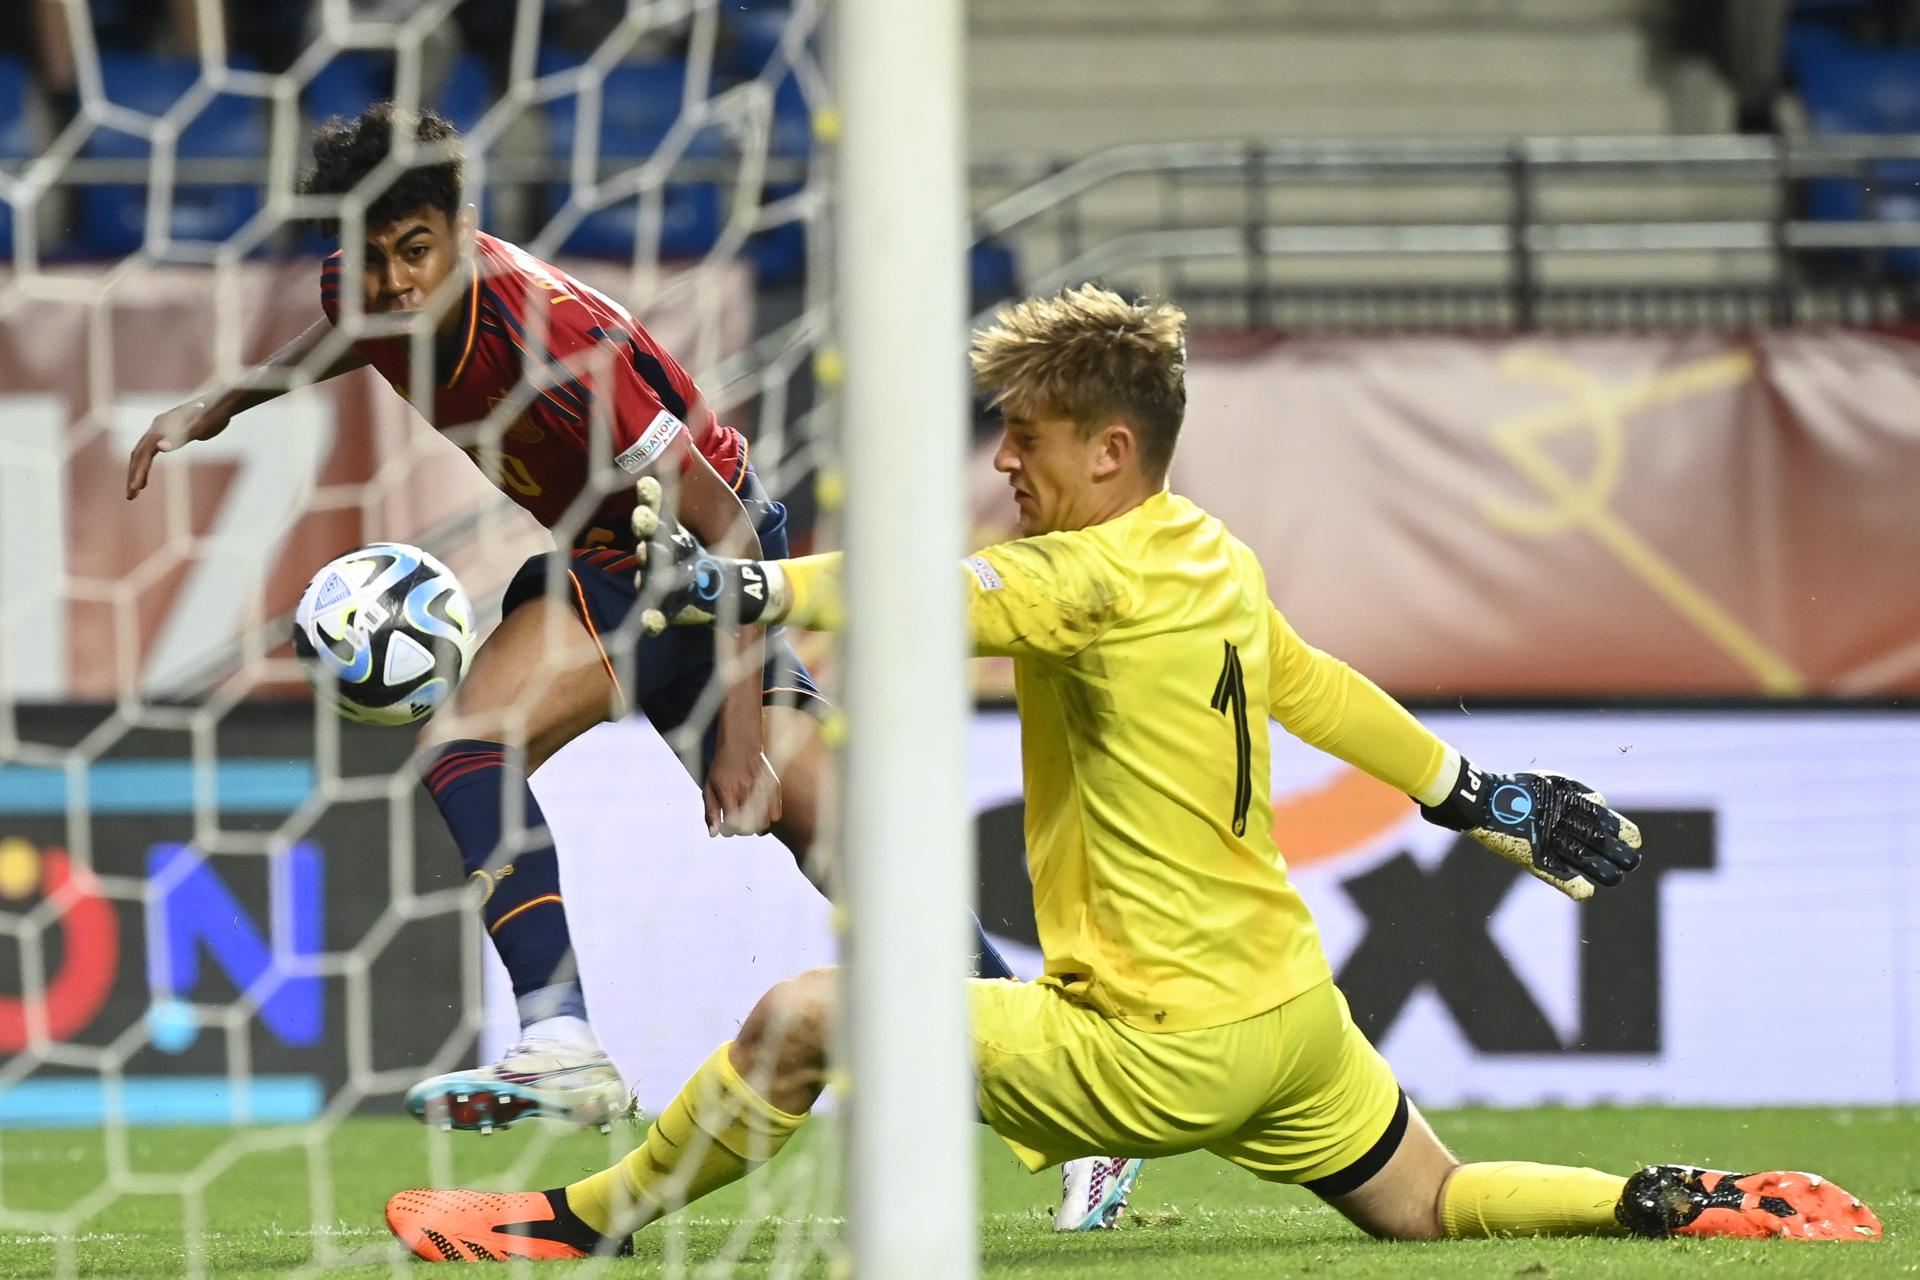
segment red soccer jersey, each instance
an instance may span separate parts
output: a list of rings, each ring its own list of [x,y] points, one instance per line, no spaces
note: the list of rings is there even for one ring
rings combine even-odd
[[[738,488],[745,468],[747,444],[737,430],[719,423],[685,370],[619,304],[509,242],[476,232],[475,263],[459,327],[459,355],[451,368],[437,368],[429,423],[443,431],[484,421],[503,401],[522,406],[497,432],[464,444],[470,457],[510,499],[577,546],[631,548],[632,477],[644,471],[683,430],[723,479]],[[397,391],[413,403],[412,342],[403,337],[369,337],[356,347]],[[338,323],[342,252],[336,251],[322,263],[322,304],[329,321]],[[605,499],[574,507],[598,470]]]

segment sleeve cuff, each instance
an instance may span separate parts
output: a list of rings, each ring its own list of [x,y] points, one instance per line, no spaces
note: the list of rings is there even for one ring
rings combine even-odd
[[[1450,745],[1443,744],[1443,753],[1421,788],[1409,794],[1420,804],[1430,808],[1437,807],[1448,798],[1461,765],[1461,754]]]

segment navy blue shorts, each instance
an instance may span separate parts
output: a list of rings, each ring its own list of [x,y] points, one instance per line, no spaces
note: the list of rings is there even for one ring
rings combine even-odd
[[[592,631],[629,708],[637,707],[663,735],[683,725],[705,697],[713,679],[717,644],[731,644],[727,636],[706,627],[675,627],[654,638],[645,635],[634,607],[638,594],[633,577],[636,566],[632,554],[617,549],[575,549],[538,555],[528,560],[509,582],[503,597],[502,616],[547,592],[550,575]],[[827,705],[781,627],[766,630],[766,662],[762,676],[765,705],[792,705],[819,712]],[[789,553],[784,505],[770,499],[749,466],[738,488],[740,498],[757,531],[765,559],[784,559]],[[716,730],[711,715],[702,738],[701,767],[712,759]]]

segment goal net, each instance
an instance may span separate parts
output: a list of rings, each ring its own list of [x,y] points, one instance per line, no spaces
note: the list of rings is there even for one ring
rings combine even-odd
[[[294,5],[161,4],[138,49],[66,0],[27,58],[0,61],[0,233],[12,254],[0,290],[0,1108],[0,1236],[22,1274],[300,1272],[402,1266],[379,1206],[402,1186],[545,1187],[617,1159],[644,1131],[527,1123],[488,1138],[418,1125],[399,1100],[421,1078],[497,1058],[517,1035],[514,1002],[447,827],[420,784],[413,729],[349,725],[310,695],[288,643],[290,618],[310,575],[334,556],[377,539],[421,545],[450,566],[474,601],[483,637],[521,563],[579,532],[577,512],[551,537],[509,500],[515,397],[462,433],[437,433],[369,370],[323,380],[331,347],[286,372],[283,397],[239,416],[225,433],[158,457],[146,492],[123,501],[127,454],[161,411],[226,385],[319,317],[321,243],[307,220],[342,217],[350,282],[370,191],[323,199],[295,194],[314,123],[384,98],[441,112],[460,130],[479,223],[626,306],[750,441],[750,463],[771,497],[786,502],[797,548],[834,545],[830,512],[816,512],[837,384],[828,176],[839,124],[825,72],[818,1],[330,0]],[[686,776],[722,696],[717,681],[665,741],[635,716],[568,744],[533,780],[559,855],[576,961],[593,1022],[645,1114],[661,1107],[770,984],[836,955],[828,906],[772,837],[708,844],[699,789]],[[840,1246],[840,1139],[829,1123],[724,1197],[642,1234],[647,1274],[810,1273]],[[379,319],[344,301],[340,333],[372,332]],[[589,478],[596,498],[631,479],[603,464]],[[600,637],[623,663],[638,634]],[[830,688],[831,651],[803,648]],[[544,583],[571,609],[565,573]]]

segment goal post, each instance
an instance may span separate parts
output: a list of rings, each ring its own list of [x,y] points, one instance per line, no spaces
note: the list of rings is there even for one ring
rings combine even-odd
[[[964,622],[957,561],[962,552],[962,475],[966,439],[963,16],[960,0],[842,0],[833,24],[843,132],[837,171],[838,326],[845,360],[841,409],[850,630],[845,648],[849,737],[843,826],[848,1072],[851,1080],[848,1152],[849,1244],[856,1276],[968,1280],[976,1271],[976,1175],[965,991],[965,911],[973,893],[971,825],[964,790],[967,725]]]

